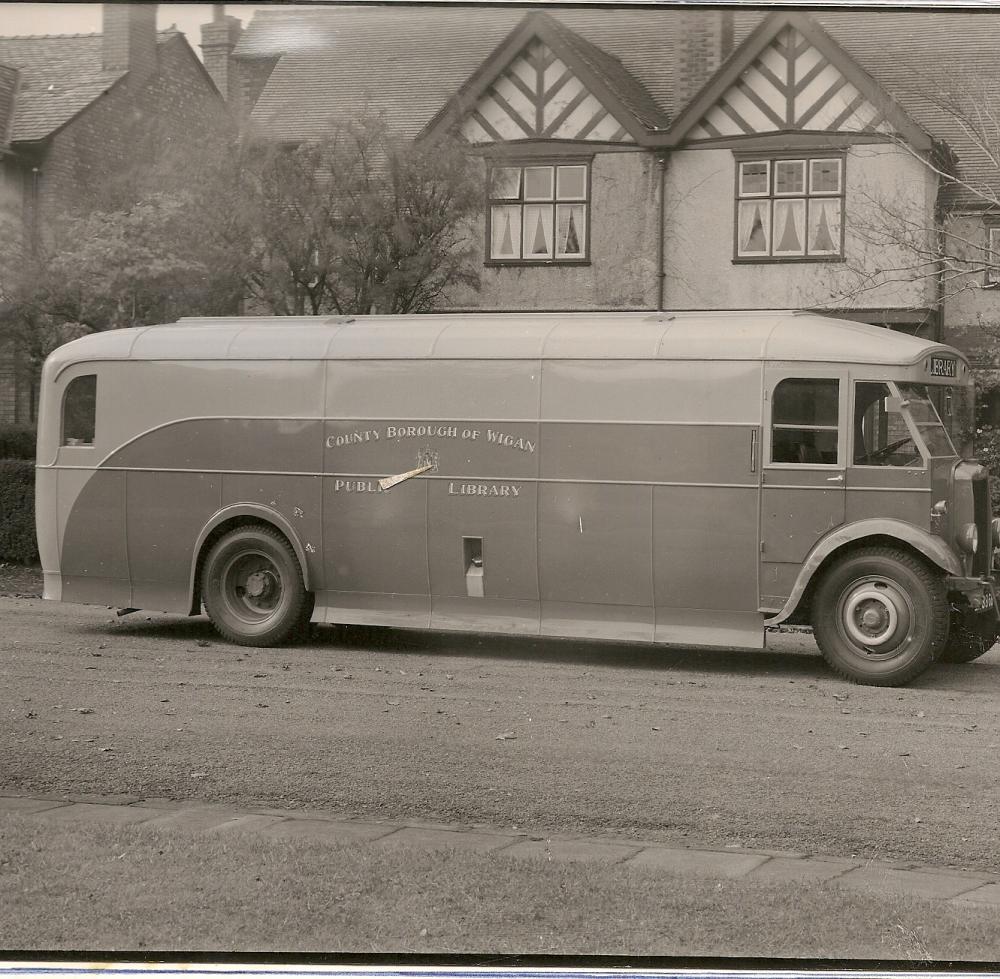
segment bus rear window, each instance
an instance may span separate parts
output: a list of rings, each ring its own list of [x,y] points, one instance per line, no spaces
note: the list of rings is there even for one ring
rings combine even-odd
[[[88,446],[94,444],[96,413],[96,375],[83,375],[72,380],[66,390],[63,403],[62,432],[63,430],[62,444],[68,446]]]

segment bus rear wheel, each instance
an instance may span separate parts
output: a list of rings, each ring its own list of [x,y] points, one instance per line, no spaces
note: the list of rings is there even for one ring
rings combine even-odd
[[[893,686],[904,684],[926,670],[942,652],[948,640],[950,609],[942,576],[909,552],[874,546],[847,555],[831,567],[820,583],[812,603],[814,632],[817,644],[831,668],[845,678],[866,685]]]
[[[225,639],[241,645],[260,646],[279,645],[306,629],[313,609],[313,595],[305,590],[301,569],[294,551],[284,536],[273,528],[261,523],[234,528],[218,539],[207,554],[202,575],[202,596],[206,611],[216,630]]]

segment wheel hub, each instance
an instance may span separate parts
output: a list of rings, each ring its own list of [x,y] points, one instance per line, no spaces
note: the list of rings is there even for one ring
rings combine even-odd
[[[274,577],[265,571],[255,572],[248,576],[246,584],[246,592],[249,597],[257,599],[261,598],[265,598],[270,594],[274,587]]]
[[[857,645],[880,652],[884,651],[908,629],[909,616],[905,600],[885,582],[867,582],[856,587],[847,597],[842,614],[843,625],[850,639]]]

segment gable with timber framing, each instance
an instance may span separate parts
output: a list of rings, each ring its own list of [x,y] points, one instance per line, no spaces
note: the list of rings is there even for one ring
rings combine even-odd
[[[632,136],[572,68],[544,42],[536,38],[523,48],[507,68],[480,97],[461,125],[461,134],[472,143],[497,142],[528,139],[584,140],[617,143],[634,143]]]
[[[633,147],[643,145],[650,131],[666,132],[670,119],[639,81],[618,60],[544,12],[534,12],[525,17],[421,131],[422,138],[451,131],[478,145],[531,141],[555,141]]]
[[[820,27],[803,15],[774,14],[745,41],[722,70],[676,120],[671,135],[674,144],[795,132],[843,133],[891,138],[898,135],[920,149],[929,146],[929,138],[882,88],[847,55]]]

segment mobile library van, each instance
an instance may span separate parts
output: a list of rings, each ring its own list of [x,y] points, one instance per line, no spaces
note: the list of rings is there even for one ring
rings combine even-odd
[[[806,314],[755,311],[718,313],[490,314],[339,318],[208,318],[93,335],[56,349],[43,370],[37,458],[37,529],[47,599],[208,615],[221,635],[240,644],[282,643],[309,621],[733,647],[763,647],[768,626],[811,623],[820,649],[835,670],[864,684],[902,684],[940,658],[970,661],[992,645],[1000,629],[992,573],[993,537],[987,471],[960,456],[942,419],[958,419],[973,397],[970,365],[957,349],[883,329]]]

